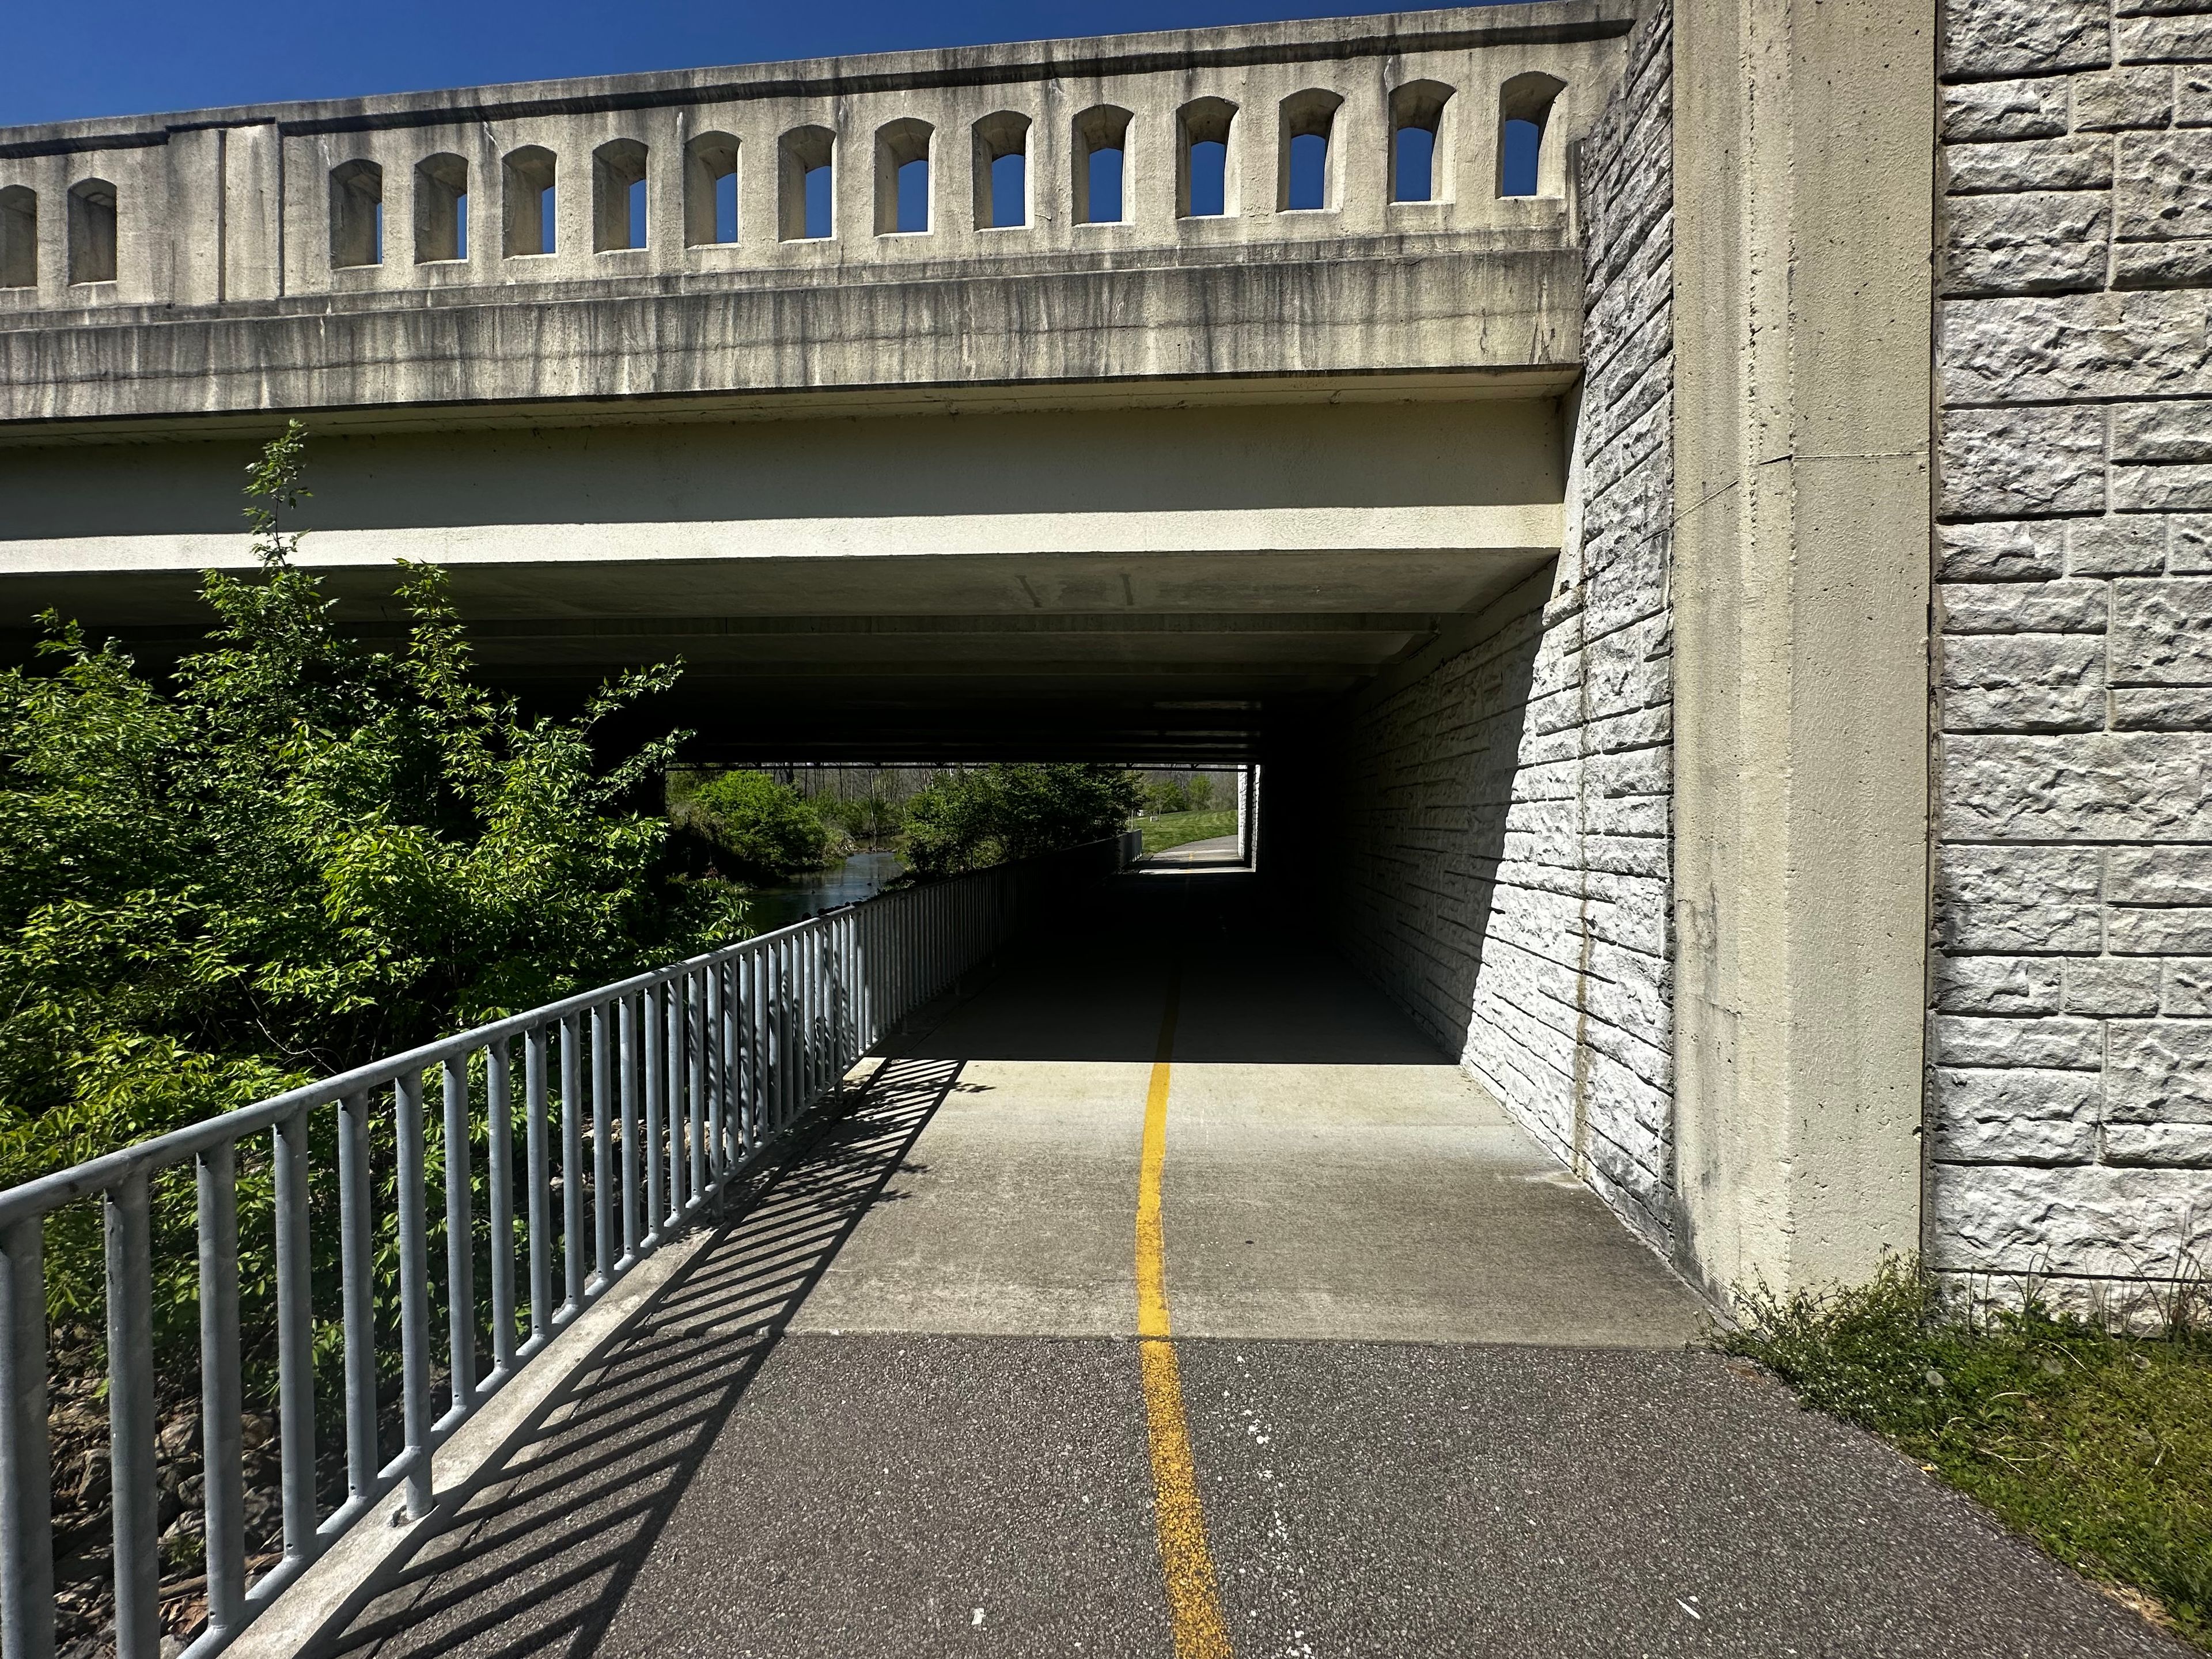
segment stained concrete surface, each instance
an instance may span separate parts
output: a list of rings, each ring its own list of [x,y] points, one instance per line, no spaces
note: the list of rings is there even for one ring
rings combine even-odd
[[[1695,1316],[1685,1293],[1582,1195],[1535,1166],[1528,1144],[1377,1000],[1247,908],[1249,880],[1128,880],[1107,914],[1072,921],[937,1026],[883,1060],[852,1109],[761,1184],[750,1204],[396,1587],[336,1644],[347,1655],[1165,1656],[1172,1652],[1155,1545],[1130,1275],[1136,1136],[1171,962],[1182,957],[1182,1009],[1166,1165],[1167,1261],[1191,1437],[1223,1604],[1239,1657],[1441,1655],[2172,1656],[2182,1652],[1874,1440],[1805,1412],[1755,1368],[1680,1346]]]
[[[1315,941],[1260,913],[1251,876],[1221,872],[1131,882],[1101,925],[1044,942],[905,1053],[961,1066],[959,1079],[921,1136],[893,1203],[868,1215],[793,1320],[793,1329],[1131,1336],[1136,1333],[1132,1227],[1147,1084],[1171,979],[1178,1006],[1163,1190],[1170,1306],[1178,1334],[1678,1346],[1698,1334],[1702,1310],[1682,1285],[1393,1006]]]

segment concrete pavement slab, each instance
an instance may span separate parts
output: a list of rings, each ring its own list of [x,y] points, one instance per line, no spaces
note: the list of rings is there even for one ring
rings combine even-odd
[[[1058,1335],[1135,1333],[1132,1223],[1147,1079],[1171,988],[1177,1006],[1164,1188],[1170,1296],[1179,1334],[1679,1346],[1699,1335],[1703,1310],[1682,1284],[1397,1010],[1329,952],[1251,912],[1252,878],[1123,886],[1104,916],[1042,939],[906,1053],[960,1066],[960,1077],[922,1134],[892,1203],[871,1212],[795,1318],[794,1328]]]

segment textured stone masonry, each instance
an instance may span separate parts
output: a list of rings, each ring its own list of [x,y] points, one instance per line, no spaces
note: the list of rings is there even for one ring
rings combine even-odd
[[[1662,4],[1639,23],[1623,85],[1579,152],[1578,182],[1584,228],[1586,370],[1577,447],[1583,534],[1557,570],[1493,605],[1480,642],[1364,711],[1341,736],[1336,847],[1345,873],[1338,922],[1357,959],[1522,1121],[1658,1249],[1672,1248],[1671,624],[1667,601],[1671,476],[1671,14]]]
[[[1927,1251],[1940,1268],[2010,1286],[2032,1272],[2079,1290],[2172,1271],[2180,1249],[2212,1235],[2212,0],[1950,0],[1944,54],[1937,370],[1940,402],[1935,755],[1936,825],[1929,1042]]]

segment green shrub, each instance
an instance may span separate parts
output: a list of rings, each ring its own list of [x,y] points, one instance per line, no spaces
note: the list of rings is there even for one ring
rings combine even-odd
[[[775,882],[820,866],[830,854],[831,832],[820,812],[794,789],[757,770],[720,773],[701,784],[680,805],[681,822],[707,840],[729,864],[724,873],[755,882]]]
[[[1141,784],[1134,773],[1103,765],[1065,763],[1041,764],[995,764],[939,779],[908,801],[901,848],[911,868],[925,877],[944,876],[1082,844],[1119,834],[1141,799]]]
[[[849,799],[824,796],[813,797],[810,803],[848,842],[879,845],[896,837],[904,824],[904,804],[878,793]]]
[[[1146,783],[1143,787],[1143,809],[1148,815],[1161,816],[1183,813],[1193,810],[1190,787],[1181,780]]]
[[[277,514],[298,501],[304,432],[295,423],[251,469],[258,577],[205,576],[214,629],[164,683],[141,673],[128,653],[49,615],[37,665],[0,673],[0,1180],[9,1186],[479,1021],[543,1003],[734,935],[738,917],[726,900],[666,881],[667,823],[623,805],[665,763],[673,737],[602,769],[593,757],[599,720],[674,681],[671,667],[626,675],[571,721],[529,717],[480,685],[441,572],[403,564],[396,594],[409,629],[393,649],[372,649],[345,636],[317,579],[296,568]],[[96,1337],[102,1286],[98,1206],[75,1205],[49,1224],[50,1302],[58,1322]],[[163,1341],[188,1337],[193,1321],[190,1176],[156,1185],[157,1325]],[[266,1167],[248,1146],[240,1182],[248,1324],[265,1289]],[[318,1204],[330,1164],[317,1148]]]

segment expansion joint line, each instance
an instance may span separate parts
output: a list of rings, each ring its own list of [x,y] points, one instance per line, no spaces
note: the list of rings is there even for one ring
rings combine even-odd
[[[1139,1344],[1155,1495],[1156,1528],[1176,1659],[1231,1659],[1200,1499],[1166,1295],[1161,1187],[1173,1046],[1179,1009],[1182,969],[1179,959],[1172,964],[1146,1100],[1136,1218],[1136,1268]]]

